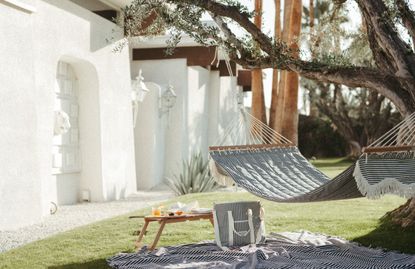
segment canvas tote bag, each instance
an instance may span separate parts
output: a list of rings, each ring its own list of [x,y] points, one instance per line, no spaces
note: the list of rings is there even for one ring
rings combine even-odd
[[[261,243],[265,240],[265,231],[263,218],[264,212],[262,207],[259,201],[244,201],[242,202],[236,202],[216,204],[214,206],[213,212],[216,244],[221,247],[238,246]]]

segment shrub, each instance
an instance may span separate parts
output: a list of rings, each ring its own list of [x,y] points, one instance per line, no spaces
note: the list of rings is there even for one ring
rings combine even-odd
[[[302,154],[308,158],[313,157],[341,157],[346,155],[348,146],[347,142],[342,137],[332,126],[329,122],[322,119],[308,116],[300,115],[299,120],[298,138],[299,144],[298,146]]]
[[[202,154],[199,152],[192,155],[189,161],[183,159],[182,166],[182,172],[178,175],[174,175],[173,178],[166,178],[166,182],[169,187],[178,195],[182,195],[190,193],[210,192],[216,190],[219,186],[211,175],[209,170],[208,161],[204,161]]]

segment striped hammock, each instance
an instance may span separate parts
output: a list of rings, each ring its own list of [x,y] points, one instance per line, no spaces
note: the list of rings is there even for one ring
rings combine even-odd
[[[363,153],[357,162],[354,174],[355,179],[362,194],[373,198],[377,198],[385,194],[390,193],[398,195],[406,198],[415,197],[415,113],[413,113],[367,147],[363,149]]]
[[[242,109],[240,121],[236,121],[225,130],[225,135],[218,146],[210,147],[210,169],[218,183],[226,185],[235,184],[260,197],[277,202],[306,202],[345,199],[361,197],[376,198],[388,193],[396,194],[406,198],[415,197],[415,154],[413,150],[415,141],[415,113],[410,116],[364,150],[364,152],[358,161],[332,180],[317,169],[308,161],[290,141],[267,126],[247,112]]]

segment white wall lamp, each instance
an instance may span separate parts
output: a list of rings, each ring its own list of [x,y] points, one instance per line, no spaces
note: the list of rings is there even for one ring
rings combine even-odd
[[[245,94],[242,89],[238,89],[238,91],[236,95],[237,104],[238,108],[244,108],[244,100],[246,96],[245,95]]]
[[[177,96],[173,89],[173,85],[169,84],[166,90],[161,94],[160,99],[159,113],[159,117],[162,117],[166,112],[169,116],[170,111],[174,106],[176,102]]]
[[[149,91],[144,82],[144,78],[142,75],[142,70],[140,69],[138,75],[135,80],[132,81],[132,91],[131,95],[133,107],[133,113],[134,128],[136,127],[136,123],[138,114],[138,110],[139,102],[142,102]]]

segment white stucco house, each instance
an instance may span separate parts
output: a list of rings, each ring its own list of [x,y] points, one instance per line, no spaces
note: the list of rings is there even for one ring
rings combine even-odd
[[[223,61],[218,61],[215,48],[200,47],[191,40],[185,39],[173,56],[164,56],[165,36],[143,41],[115,53],[113,49],[122,38],[122,31],[111,20],[128,1],[124,0],[0,0],[0,230],[9,230],[35,223],[49,213],[51,202],[61,205],[76,203],[83,200],[96,201],[106,201],[124,198],[139,189],[144,190],[157,186],[165,177],[179,172],[179,164],[195,150],[200,150],[206,154],[208,146],[237,112],[235,96],[239,89],[237,76],[231,76]],[[134,128],[132,97],[132,82],[141,71],[149,91],[142,102],[138,104]],[[173,90],[176,97],[172,105],[166,107],[161,100],[165,93]],[[246,87],[249,83],[242,78],[239,84]],[[232,64],[232,73],[237,74],[236,66]],[[60,122],[69,119],[70,127]]]

